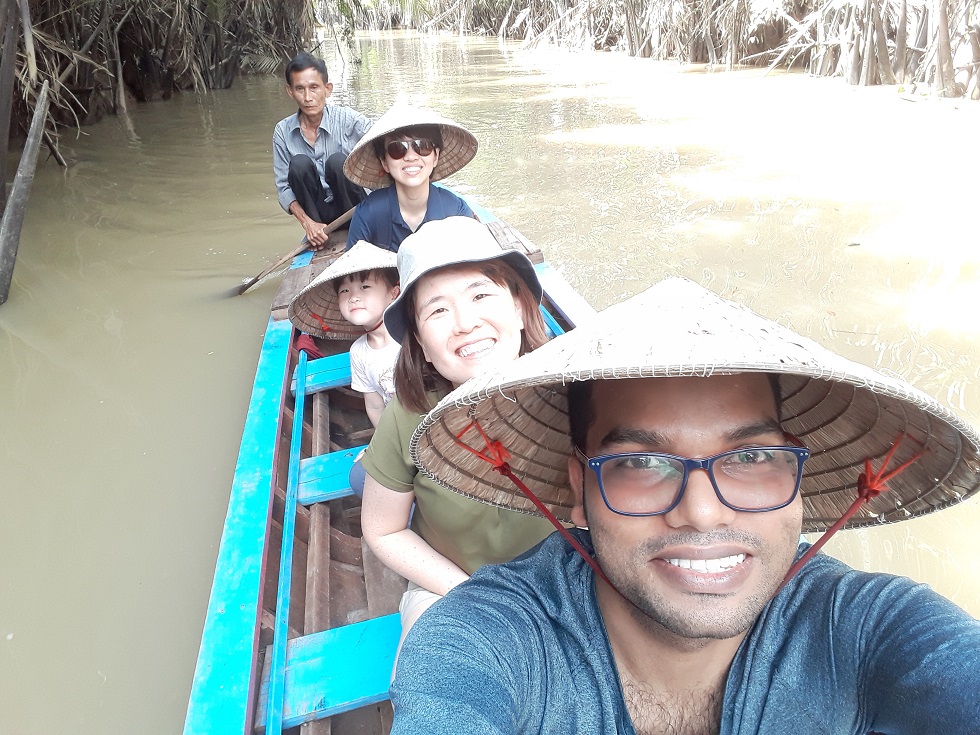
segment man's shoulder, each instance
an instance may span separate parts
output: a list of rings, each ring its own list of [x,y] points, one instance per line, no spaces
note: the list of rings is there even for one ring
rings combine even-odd
[[[345,105],[335,104],[327,104],[324,109],[323,118],[324,124],[337,123],[356,122],[361,123],[370,122],[367,117],[355,109]]]
[[[946,621],[956,626],[969,617],[961,608],[926,585],[905,577],[886,573],[861,571],[825,554],[818,554],[806,564],[792,581],[770,604],[768,615],[781,621],[777,628],[789,620],[799,633],[804,629],[812,629],[815,635],[828,635],[834,645],[852,645],[855,639],[862,640],[890,626],[903,626],[925,618]]]
[[[280,120],[275,127],[276,131],[285,132],[299,127],[298,112],[294,112]]]
[[[465,582],[452,590],[438,608],[447,620],[471,620],[490,611],[491,616],[501,612],[512,621],[519,617],[531,621],[553,616],[555,610],[563,610],[558,622],[566,622],[573,626],[588,625],[584,618],[588,618],[588,602],[592,593],[591,576],[583,572],[583,565],[562,537],[555,532],[528,551],[509,562],[481,567]]]

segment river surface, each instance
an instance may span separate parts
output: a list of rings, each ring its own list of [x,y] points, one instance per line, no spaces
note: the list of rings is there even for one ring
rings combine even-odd
[[[131,107],[130,115],[62,136],[67,173],[50,160],[40,161],[9,300],[0,316],[0,733],[175,733],[182,725],[249,392],[275,280],[234,299],[222,295],[299,242],[300,228],[278,208],[272,180],[270,140],[273,124],[292,111],[279,78],[241,80],[232,90]],[[607,54],[527,50],[482,39],[388,35],[361,37],[362,64],[355,67],[328,56],[338,98],[376,117],[400,94],[467,124],[480,140],[480,154],[450,182],[508,220],[533,240],[593,305],[602,308],[671,275],[685,275],[855,359],[906,378],[969,420],[980,425],[980,322],[976,319],[980,261],[975,174],[980,168],[980,104],[904,101],[891,89],[854,89],[838,81],[749,70],[723,74]],[[932,585],[971,612],[980,615],[980,504],[975,500],[920,520],[840,535],[828,548],[858,568],[903,573]]]

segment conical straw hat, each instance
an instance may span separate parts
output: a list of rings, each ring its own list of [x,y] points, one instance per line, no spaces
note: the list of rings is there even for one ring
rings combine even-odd
[[[478,148],[478,143],[474,135],[457,123],[430,110],[412,107],[402,103],[396,103],[381,117],[359,141],[349,155],[344,166],[345,176],[355,184],[372,189],[382,188],[393,184],[391,177],[382,167],[372,145],[373,141],[401,129],[425,125],[439,126],[443,140],[438,162],[434,169],[430,181],[436,181],[448,177],[462,168],[474,158]]]
[[[824,530],[840,517],[856,498],[856,482],[868,457],[877,469],[899,435],[906,434],[914,441],[902,441],[889,467],[896,467],[921,449],[923,455],[887,483],[889,489],[863,506],[846,527],[895,522],[953,505],[976,493],[980,484],[977,431],[927,395],[904,382],[848,360],[779,325],[684,279],[669,279],[601,313],[592,320],[492,373],[475,377],[448,395],[426,416],[411,440],[411,454],[423,471],[444,487],[491,504],[532,513],[537,511],[509,479],[452,440],[476,418],[490,440],[499,440],[509,453],[509,467],[559,519],[568,521],[572,499],[565,467],[571,448],[568,432],[566,385],[573,381],[648,377],[701,376],[755,372],[780,374],[783,428],[801,439],[811,450],[802,481],[805,532]],[[484,450],[483,440],[473,428],[463,437],[472,448]],[[651,327],[637,331],[638,319]]]
[[[300,330],[316,336],[337,339],[352,339],[364,334],[365,330],[346,321],[339,311],[337,293],[331,282],[350,274],[381,268],[395,268],[397,264],[396,254],[362,240],[357,243],[329,266],[308,285],[293,298],[288,307],[288,319]]]

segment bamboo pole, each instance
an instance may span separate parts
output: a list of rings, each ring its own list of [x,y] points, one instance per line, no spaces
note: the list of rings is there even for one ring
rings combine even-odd
[[[47,115],[49,83],[45,79],[37,98],[33,118],[8,201],[0,226],[0,304],[5,303],[8,297],[25,213],[34,176],[39,148]]]

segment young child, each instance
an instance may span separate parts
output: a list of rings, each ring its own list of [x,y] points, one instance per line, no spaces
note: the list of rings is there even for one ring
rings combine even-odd
[[[383,323],[383,312],[399,293],[396,254],[360,240],[355,246],[335,261],[293,299],[288,308],[288,315],[292,323],[302,331],[323,338],[346,339],[356,338],[350,348],[352,389],[364,394],[365,411],[375,427],[386,404],[394,395],[393,371],[400,345],[390,337]]]

